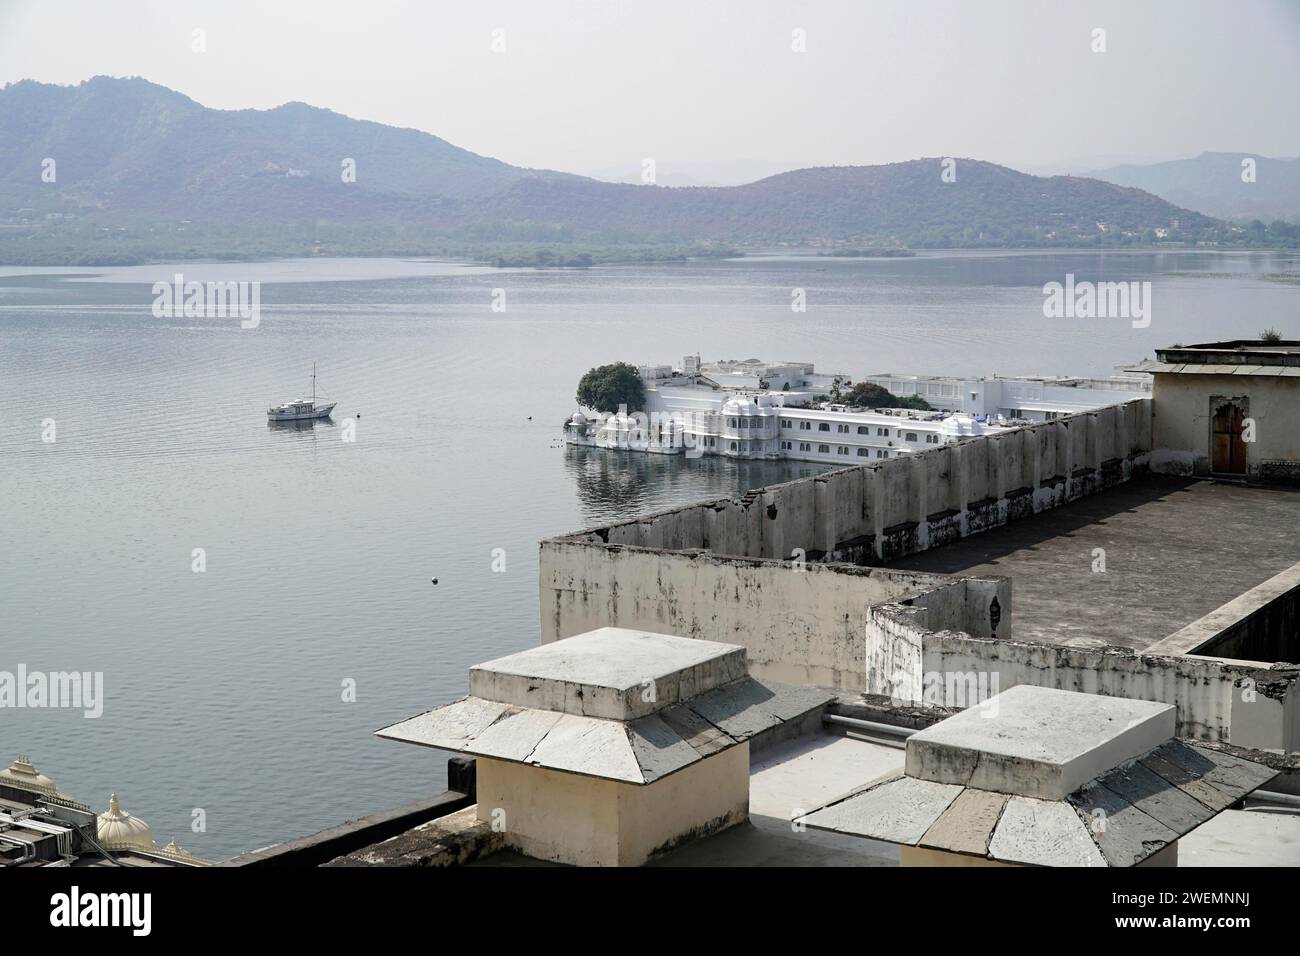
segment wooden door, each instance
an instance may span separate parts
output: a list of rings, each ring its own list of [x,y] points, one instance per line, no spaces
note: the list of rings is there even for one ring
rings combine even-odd
[[[1243,437],[1245,413],[1244,408],[1235,401],[1219,399],[1212,402],[1211,469],[1214,474],[1246,475],[1246,444]]]

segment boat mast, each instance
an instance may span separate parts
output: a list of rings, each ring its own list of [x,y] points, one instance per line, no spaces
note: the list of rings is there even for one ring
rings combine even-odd
[[[312,397],[313,408],[315,404],[316,388],[316,362],[313,362],[313,367],[312,382],[313,386]]]

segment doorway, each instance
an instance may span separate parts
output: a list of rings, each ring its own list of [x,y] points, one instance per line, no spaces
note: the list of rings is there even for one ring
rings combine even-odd
[[[1220,475],[1241,476],[1246,475],[1246,443],[1244,437],[1246,402],[1244,398],[1228,399],[1216,397],[1211,399],[1211,473]]]

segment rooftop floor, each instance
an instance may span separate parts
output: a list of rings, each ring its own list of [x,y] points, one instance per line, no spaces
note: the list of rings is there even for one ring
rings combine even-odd
[[[893,562],[892,568],[944,573],[1011,576],[1014,639],[1080,646],[1118,645],[1141,651],[1300,561],[1300,491],[1149,476],[1008,525]],[[1105,574],[1092,571],[1097,549],[1104,549]]]
[[[791,819],[887,774],[903,769],[904,750],[830,734],[816,734],[780,744],[758,755],[751,764],[749,821],[712,836],[678,848],[650,862],[651,866],[711,866],[734,867],[771,866],[898,866],[898,848],[890,843],[804,829],[795,832]],[[544,866],[551,865],[505,850],[472,864],[480,866]]]
[[[888,867],[899,866],[899,847],[887,842],[808,829],[794,831],[790,819],[903,768],[904,750],[840,735],[818,734],[786,742],[756,756],[750,770],[750,821],[672,851],[650,862],[651,866],[685,867],[824,866]],[[1300,815],[1237,811],[1226,811],[1179,840],[1179,866],[1300,866]],[[474,866],[556,866],[511,851],[500,851],[470,865]]]

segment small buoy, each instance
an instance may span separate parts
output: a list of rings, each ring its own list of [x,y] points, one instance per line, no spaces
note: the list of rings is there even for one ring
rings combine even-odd
[[[438,583],[438,579],[436,577],[431,579],[431,583],[435,585],[439,584]]]
[[[532,416],[528,416],[528,420],[530,421],[534,420],[532,418]]]

